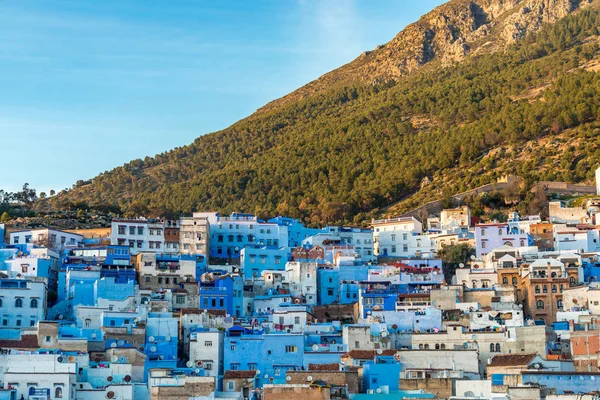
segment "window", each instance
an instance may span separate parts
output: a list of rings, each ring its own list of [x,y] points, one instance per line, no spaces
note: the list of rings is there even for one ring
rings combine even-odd
[[[123,235],[126,234],[126,226],[122,225],[119,225],[118,228],[118,233],[119,235]]]
[[[563,303],[562,299],[558,299],[557,302],[557,307],[559,310],[563,309]]]
[[[394,234],[391,235],[391,239],[394,243],[396,240],[396,235]]]
[[[176,297],[176,304],[184,304],[185,302],[185,296],[183,295],[179,295],[177,296]]]
[[[137,227],[137,231],[138,235],[143,235],[144,233],[144,227]]]
[[[51,341],[51,336],[45,336],[45,343],[50,343]]]
[[[403,244],[403,252],[408,252],[408,246],[407,244]]]
[[[557,293],[557,287],[554,283],[552,286],[552,293]]]
[[[150,283],[151,281],[151,276],[145,276],[145,281],[146,283]]]
[[[481,248],[484,249],[486,248],[486,243],[487,242],[483,241],[481,243]]]
[[[55,396],[53,397],[57,398],[61,398],[63,397],[62,393],[62,389],[61,387],[57,387],[55,390]]]
[[[296,316],[295,318],[295,322],[293,322],[297,325],[301,324],[300,323],[300,317]]]
[[[212,347],[212,341],[205,341],[204,345],[206,346],[204,347]]]
[[[573,286],[576,284],[576,281],[574,277],[572,275],[569,280],[570,285]]]
[[[403,233],[403,240],[406,241],[407,239],[407,233]]]
[[[540,293],[540,289],[539,285],[536,285],[535,288],[535,292],[536,294]]]
[[[15,307],[20,308],[24,307],[23,306],[23,300],[21,298],[17,298],[15,301]]]
[[[486,230],[485,229],[481,229],[481,236],[485,236],[486,234]]]
[[[494,343],[490,343],[490,352],[495,352],[495,347]]]
[[[538,300],[536,304],[536,308],[539,310],[543,310],[544,308],[544,302],[542,300]]]
[[[392,245],[391,248],[391,253],[396,253],[396,245]]]
[[[31,243],[32,240],[32,236],[30,235],[26,235],[25,238],[25,243]]]
[[[85,319],[84,323],[84,327],[89,328],[91,325],[91,319]]]
[[[334,294],[334,290],[332,289],[328,289],[327,292],[328,296],[333,296]]]
[[[278,368],[274,368],[274,375],[276,376],[280,376],[281,374],[281,368],[277,367]]]
[[[503,233],[503,231],[500,227],[498,230],[498,235],[502,235]]]
[[[499,352],[497,353],[501,352],[501,347],[500,343],[496,343],[495,349],[496,347],[496,352]]]
[[[508,279],[507,277],[503,277],[503,281],[502,279],[503,285],[507,285],[508,283]]]
[[[19,319],[17,320],[16,321],[16,326],[20,327],[21,325],[21,320]]]
[[[518,278],[514,277],[512,279],[512,284],[516,286],[517,284],[517,279]]]
[[[9,325],[8,324],[8,320],[7,319],[3,319],[2,325],[5,326]]]
[[[131,226],[129,228],[129,234],[131,235],[135,235],[135,227]]]
[[[548,289],[547,285],[544,285],[543,288],[543,293],[548,293]]]
[[[228,385],[228,390],[234,390],[235,386],[234,382],[232,381],[228,381],[227,387]]]
[[[21,264],[22,273],[26,273],[28,272],[29,264]]]

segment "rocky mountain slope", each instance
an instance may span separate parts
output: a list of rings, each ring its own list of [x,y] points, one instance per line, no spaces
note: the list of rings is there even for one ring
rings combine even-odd
[[[409,196],[424,201],[452,190],[456,192],[493,181],[504,173],[519,173],[527,183],[536,179],[580,181],[592,178],[591,167],[599,157],[600,79],[597,72],[599,53],[600,0],[455,0],[442,5],[402,31],[389,43],[322,77],[222,131],[202,136],[189,145],[113,169],[39,204],[39,208],[89,207],[119,209],[124,213],[160,215],[204,209],[253,212],[263,216],[285,213],[313,224],[348,222],[359,223],[382,213],[385,208]],[[567,136],[573,139],[555,155],[553,141]],[[424,177],[432,183],[420,191]],[[542,147],[536,144],[542,139],[551,145]],[[519,149],[531,151],[524,158]]]
[[[283,103],[291,102],[338,84],[359,82],[366,83],[379,83],[398,79],[414,72],[431,63],[433,67],[447,66],[461,61],[468,55],[501,50],[530,34],[538,31],[543,24],[551,24],[562,18],[591,4],[591,0],[455,0],[444,4],[425,15],[417,22],[409,25],[387,44],[379,46],[371,51],[366,51],[352,62],[325,75],[292,93],[265,106],[262,110],[268,110]]]

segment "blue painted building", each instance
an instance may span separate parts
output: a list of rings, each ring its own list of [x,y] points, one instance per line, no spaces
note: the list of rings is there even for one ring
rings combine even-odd
[[[258,219],[255,215],[240,213],[232,213],[229,217],[222,216],[218,213],[201,213],[208,217],[210,225],[210,256],[214,258],[227,259],[238,259],[240,256],[240,251],[247,246],[265,246],[272,249],[284,248],[287,252],[288,244],[288,229],[287,225],[280,225],[276,223],[265,222]]]
[[[178,324],[179,322],[177,318],[173,318],[171,312],[161,312],[159,313],[149,313],[146,326],[146,342],[144,348],[144,352],[147,356],[145,367],[145,376],[150,368],[177,368]]]
[[[304,335],[293,333],[266,333],[262,331],[248,329],[238,326],[234,326],[227,331],[224,348],[224,370],[256,370],[260,371],[256,381],[257,387],[262,387],[264,383],[282,384],[286,383],[286,372],[290,370],[302,370],[304,363],[303,359],[304,353]]]
[[[208,281],[201,281],[199,289],[199,305],[200,309],[225,311],[227,315],[235,315],[234,304],[234,278],[230,275],[225,275]]]
[[[250,245],[240,250],[240,267],[245,280],[251,280],[254,278],[260,278],[264,270],[285,270],[285,267],[288,260],[288,252],[286,248],[271,248],[264,246]]]
[[[594,372],[562,372],[540,371],[524,371],[521,373],[523,385],[532,384],[538,384],[550,388],[556,389],[556,394],[563,394],[567,393],[578,394],[598,391],[600,387],[600,373]]]
[[[297,219],[287,217],[279,216],[278,217],[270,219],[266,222],[275,223],[281,226],[287,226],[288,234],[288,247],[291,249],[295,248],[301,245],[304,240],[320,233],[327,233],[329,228],[308,228]]]
[[[385,387],[390,391],[395,391],[399,389],[399,383],[401,368],[400,363],[392,356],[383,356],[375,356],[372,361],[366,361],[363,365],[363,386],[364,390],[376,390]]]

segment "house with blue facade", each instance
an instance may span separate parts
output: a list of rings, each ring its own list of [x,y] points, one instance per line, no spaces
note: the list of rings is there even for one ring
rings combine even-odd
[[[555,389],[557,394],[577,394],[597,392],[600,386],[600,372],[566,372],[544,371],[528,370],[521,372],[523,385],[534,385],[536,384],[541,386]]]
[[[304,352],[304,335],[300,333],[267,333],[262,330],[251,330],[237,325],[227,330],[224,347],[224,370],[243,370],[260,371],[257,376],[256,383],[257,387],[262,387],[263,384],[282,384],[286,382],[286,371],[301,370],[304,364],[303,358]]]
[[[253,214],[233,213],[229,216],[222,216],[218,213],[195,213],[207,217],[210,225],[210,257],[218,259],[227,260],[238,259],[240,256],[240,251],[247,246],[252,246],[256,245],[274,249],[284,248],[287,252],[288,244],[288,226],[275,223],[267,222],[260,220]]]
[[[264,270],[284,270],[289,257],[287,249],[283,248],[270,248],[266,246],[249,245],[240,250],[240,267],[244,280],[250,280],[260,278]]]
[[[275,223],[281,226],[287,226],[288,234],[288,248],[291,249],[295,248],[301,245],[304,240],[312,236],[328,232],[328,228],[311,228],[307,227],[297,219],[287,217],[279,216],[278,217],[270,219],[266,222]]]
[[[376,355],[373,360],[366,361],[362,366],[363,368],[363,387],[366,391],[379,389],[385,387],[390,391],[394,391],[399,389],[399,383],[401,368],[400,363],[392,356]]]
[[[211,279],[201,280],[199,284],[199,305],[200,309],[214,311],[218,310],[230,315],[242,316],[242,302],[243,290],[240,290],[241,277],[227,274]]]
[[[177,359],[179,323],[178,319],[173,317],[170,312],[150,312],[146,322],[146,327],[144,351],[147,357],[145,367],[146,375],[149,370],[153,368],[177,368]]]

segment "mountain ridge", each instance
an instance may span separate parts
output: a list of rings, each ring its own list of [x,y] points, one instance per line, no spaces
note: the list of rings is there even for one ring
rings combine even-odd
[[[334,72],[333,84],[318,80],[267,105],[254,114],[221,131],[199,137],[191,144],[142,160],[135,160],[40,203],[40,207],[90,206],[97,207],[116,206],[131,215],[189,212],[198,209],[253,212],[259,215],[288,214],[312,224],[365,221],[393,203],[419,191],[433,197],[441,184],[458,190],[487,183],[518,167],[487,155],[492,151],[530,142],[546,135],[564,135],[565,130],[577,130],[576,135],[595,132],[599,98],[595,72],[584,67],[598,59],[598,5],[599,1],[540,0],[478,1],[454,0],[426,15],[416,28],[406,27],[418,44],[421,33],[434,23],[441,26],[430,41],[435,56],[404,75],[397,69],[398,57],[387,56],[389,63],[367,74],[344,75],[347,69],[369,69],[369,54],[358,64],[349,63]],[[569,179],[585,180],[590,176],[583,166],[597,151],[595,142],[577,162],[562,166],[555,173],[569,172]],[[551,181],[553,173],[536,154],[537,165],[524,174]],[[450,21],[466,21],[472,36],[442,36],[439,32],[452,32]],[[484,10],[488,23],[471,25],[462,15],[481,16],[473,11],[474,4]],[[459,39],[469,49],[465,54],[446,53]],[[546,88],[526,99],[522,93],[538,87]],[[424,177],[434,180],[425,190],[418,190]],[[390,43],[409,34],[400,32]],[[376,51],[393,51],[389,44]],[[512,35],[509,26],[518,28],[517,36]],[[455,54],[446,60],[442,54]]]

